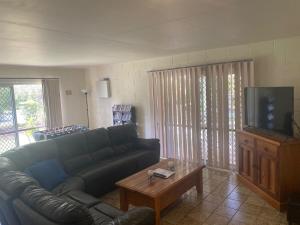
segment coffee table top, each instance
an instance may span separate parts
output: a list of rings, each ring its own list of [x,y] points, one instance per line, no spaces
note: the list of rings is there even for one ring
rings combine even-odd
[[[119,187],[124,188],[144,194],[148,196],[154,197],[158,196],[162,194],[170,188],[171,188],[178,183],[185,177],[198,172],[206,166],[200,163],[195,163],[184,161],[173,159],[165,159],[160,161],[160,162],[145,169],[122,180],[115,184]],[[152,181],[149,182],[148,170],[153,170],[157,168],[168,169],[168,161],[173,161],[175,164],[175,174],[169,178],[165,179],[157,177],[153,177]]]

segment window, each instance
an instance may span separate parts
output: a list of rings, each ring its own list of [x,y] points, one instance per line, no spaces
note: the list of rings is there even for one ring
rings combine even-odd
[[[164,157],[172,157],[192,161],[198,161],[202,160],[209,166],[227,169],[233,169],[237,168],[236,135],[236,130],[242,128],[243,120],[243,88],[252,84],[253,78],[253,61],[245,61],[215,64],[150,72],[151,74],[150,84],[151,108],[155,136],[160,139],[161,145],[161,155]]]
[[[40,82],[36,82],[31,83],[18,83],[14,84],[4,83],[0,84],[0,153],[8,150],[18,146],[34,142],[33,133],[35,130],[45,129],[45,121],[42,86]]]

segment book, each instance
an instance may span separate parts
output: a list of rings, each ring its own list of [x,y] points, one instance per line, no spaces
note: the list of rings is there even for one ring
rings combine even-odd
[[[168,170],[159,168],[155,169],[153,172],[154,176],[160,177],[166,179],[170,177],[176,173],[173,171]]]

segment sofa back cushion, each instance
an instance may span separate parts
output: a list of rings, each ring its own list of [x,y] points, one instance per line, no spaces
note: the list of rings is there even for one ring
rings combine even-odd
[[[90,152],[91,156],[91,158],[95,161],[99,161],[104,160],[114,155],[114,152],[111,146],[111,143],[109,138],[108,131],[104,128],[99,128],[97,129],[91,130],[85,133],[85,134],[87,138],[88,151]]]
[[[97,151],[96,151],[92,153],[91,154],[92,159],[97,162],[98,161],[104,160],[109,158],[113,156],[114,156],[114,151],[112,147],[104,147],[106,148],[102,148]]]
[[[38,183],[36,180],[29,176],[25,173],[18,171],[8,171],[0,173],[0,187],[4,192],[13,197],[16,197],[20,195],[23,190],[27,187],[31,185],[38,185]]]
[[[35,186],[29,186],[23,192],[20,197],[23,202],[34,210],[48,219],[56,223],[61,224],[84,225],[93,225],[93,217],[89,214],[88,209],[80,205],[73,202],[68,201],[53,194],[39,187]]]
[[[76,156],[72,158],[68,159],[64,161],[64,166],[66,170],[69,174],[74,174],[84,168],[91,165],[93,162],[93,160],[90,154],[85,154],[77,156]]]
[[[103,148],[111,146],[110,140],[109,138],[108,131],[104,128],[100,128],[92,130],[91,130],[85,133],[87,141],[88,151],[90,152],[94,152],[99,150]]]
[[[135,124],[126,124],[126,125],[107,127],[108,131],[110,140],[111,141],[113,145],[118,145],[126,143],[133,142],[137,139],[137,135],[136,126]]]
[[[41,186],[48,190],[52,190],[53,189],[57,186],[65,181],[68,177],[59,161],[56,159],[50,159],[52,160],[47,160],[38,162],[32,165],[24,171],[33,177],[39,182]]]
[[[77,134],[73,134],[60,137],[54,139],[57,145],[60,158],[64,161],[65,160],[73,158],[77,156],[87,154],[87,147],[86,136],[82,133],[75,133]]]
[[[115,152],[117,154],[124,153],[128,151],[133,150],[135,147],[135,143],[137,139],[136,125],[132,124],[127,124],[125,125],[108,127],[109,136]]]
[[[22,171],[24,170],[33,164],[37,162],[55,158],[59,157],[58,156],[57,147],[55,142],[52,140],[48,140],[46,141],[42,141],[22,146],[18,147],[7,152],[2,155],[6,157],[13,161],[18,168],[18,169]]]

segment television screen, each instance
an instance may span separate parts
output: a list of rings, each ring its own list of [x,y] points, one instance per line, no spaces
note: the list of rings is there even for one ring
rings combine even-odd
[[[273,131],[282,134],[289,136],[293,136],[293,123],[294,101],[294,87],[251,87],[249,88],[245,88],[245,122],[246,126],[256,128]]]

